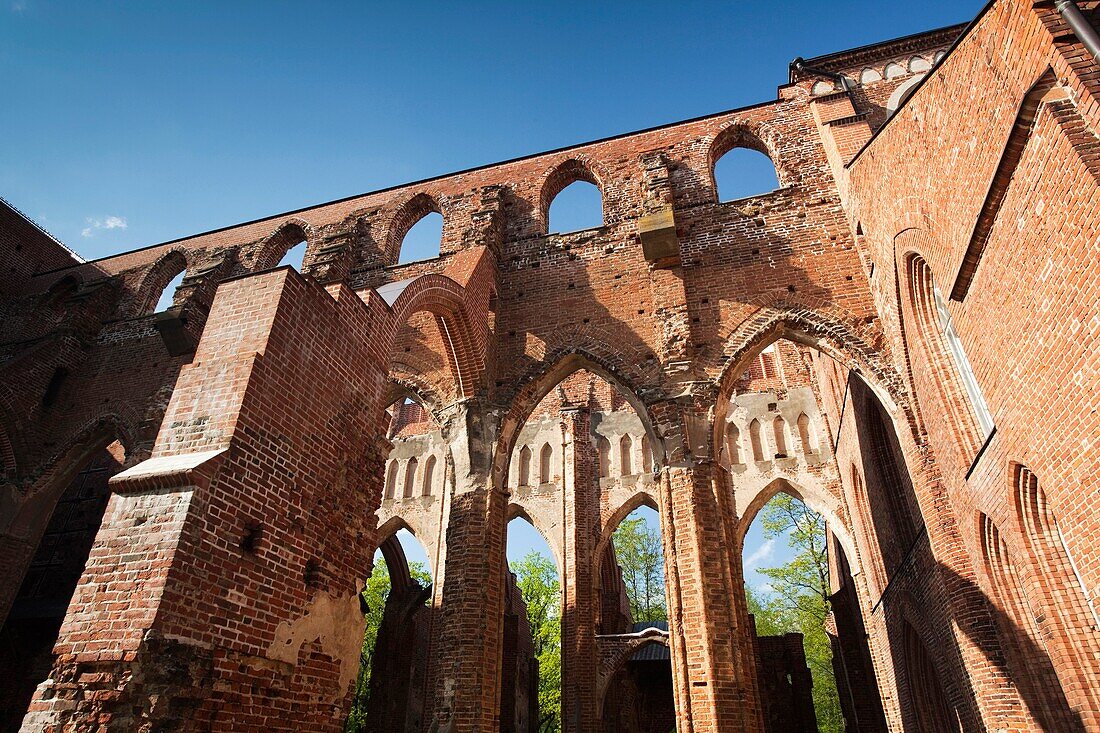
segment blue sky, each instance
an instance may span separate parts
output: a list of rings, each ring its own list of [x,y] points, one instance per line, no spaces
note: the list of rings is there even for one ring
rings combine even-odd
[[[0,75],[5,93],[4,140],[0,148],[0,194],[83,255],[95,257],[428,176],[771,99],[793,57],[817,55],[969,19],[981,6],[976,0],[935,0],[917,5],[860,0],[772,3],[702,2],[660,3],[505,3],[67,2],[0,0]]]

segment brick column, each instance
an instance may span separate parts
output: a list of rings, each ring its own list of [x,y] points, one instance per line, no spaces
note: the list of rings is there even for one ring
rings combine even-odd
[[[433,713],[440,730],[468,733],[496,733],[498,727],[506,563],[505,559],[506,497],[492,486],[490,474],[492,440],[487,425],[487,413],[475,399],[456,405],[442,432],[450,444],[454,482],[447,521],[445,570],[440,614],[440,629],[437,655],[438,689]]]
[[[363,623],[357,594],[369,573],[376,507],[381,493],[381,464],[370,448],[383,414],[370,311],[352,292],[338,287],[331,294],[286,268],[222,284],[193,362],[182,369],[151,457],[112,479],[113,495],[60,634],[52,677],[40,687],[22,728],[27,731],[85,729],[341,731],[357,671]]]
[[[736,549],[728,527],[732,519],[730,502],[721,500],[723,489],[715,484],[705,408],[690,403],[666,401],[650,406],[666,445],[667,464],[662,467],[660,478],[662,531],[665,550],[673,678],[680,730],[694,733],[735,731],[752,733],[764,730],[757,685],[752,633]]]
[[[595,623],[596,598],[594,591],[597,559],[594,555],[599,536],[599,485],[598,456],[591,437],[590,414],[587,406],[566,406],[560,412],[564,451],[563,487],[564,517],[562,644],[562,700],[563,730],[567,733],[583,733],[596,730],[599,716],[597,693],[598,674]]]

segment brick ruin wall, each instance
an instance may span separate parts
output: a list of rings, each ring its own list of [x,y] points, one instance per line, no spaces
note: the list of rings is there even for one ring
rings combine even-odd
[[[94,719],[115,728],[339,730],[349,702],[363,626],[356,599],[376,548],[398,524],[412,528],[434,562],[432,662],[423,729],[499,731],[501,710],[523,708],[501,703],[510,601],[504,554],[507,520],[522,515],[544,533],[563,575],[563,728],[598,730],[607,685],[644,643],[668,646],[676,722],[691,731],[764,730],[767,707],[743,591],[740,544],[757,510],[779,490],[797,495],[829,521],[834,647],[845,668],[842,702],[866,730],[1100,730],[1097,514],[1100,508],[1097,232],[1097,65],[1049,4],[994,0],[973,23],[810,60],[809,66],[853,80],[851,91],[794,68],[775,101],[359,196],[83,264],[9,206],[0,206],[1,322],[0,610],[9,639],[22,624],[59,625],[49,679],[39,686],[22,728],[53,731]],[[622,634],[621,601],[600,595],[610,531],[641,504],[658,509],[667,561],[668,633]],[[718,201],[713,163],[733,147],[754,147],[775,162],[779,189],[736,201]],[[575,179],[596,183],[603,198],[603,226],[575,233],[548,233],[549,201]],[[439,258],[396,265],[403,234],[430,210],[445,216]],[[62,622],[56,609],[71,587],[40,603],[51,563],[71,573],[89,518],[100,527]],[[387,406],[413,394],[435,421],[430,431],[393,430]],[[105,510],[87,480],[91,465],[116,474]],[[601,377],[607,392],[571,395],[578,369]],[[187,274],[168,311],[153,313],[160,292],[179,271]],[[301,274],[276,266],[288,248],[308,242]],[[433,471],[419,458],[409,494],[403,482],[410,457],[432,455]],[[23,717],[22,704],[5,702],[5,726]],[[541,481],[543,446],[558,471]],[[520,481],[523,448],[531,449],[527,483]]]

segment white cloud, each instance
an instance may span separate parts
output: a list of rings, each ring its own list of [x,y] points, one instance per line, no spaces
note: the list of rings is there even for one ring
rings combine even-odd
[[[766,561],[771,559],[774,555],[775,539],[769,539],[764,542],[744,560],[743,565],[746,571],[754,570],[759,567]]]
[[[125,217],[111,216],[107,216],[101,219],[88,217],[86,221],[89,226],[82,230],[81,236],[87,238],[93,237],[96,230],[125,229],[129,226]]]

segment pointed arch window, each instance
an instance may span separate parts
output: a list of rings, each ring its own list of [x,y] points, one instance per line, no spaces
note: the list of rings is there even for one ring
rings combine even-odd
[[[410,458],[406,466],[404,486],[403,497],[408,498],[414,496],[415,486],[415,480],[418,463],[417,458]]]
[[[611,447],[610,443],[606,437],[600,436],[597,441],[597,448],[599,463],[599,476],[606,479],[610,474],[610,459]]]
[[[519,456],[519,462],[517,482],[519,486],[528,486],[530,479],[531,458],[532,456],[530,448],[526,445],[521,448]]]
[[[775,458],[784,458],[788,456],[787,437],[787,428],[786,423],[782,416],[778,415],[774,419],[772,423],[775,452]]]
[[[653,463],[649,440],[647,435],[643,435],[641,439],[642,465],[642,469],[645,474],[651,474],[653,470]]]
[[[632,458],[633,444],[632,437],[628,434],[624,434],[620,440],[620,461],[621,475],[626,476],[633,475],[633,462]]]
[[[554,475],[553,470],[553,451],[552,447],[549,443],[545,443],[542,448],[540,454],[540,483],[545,484],[550,483]]]
[[[431,496],[433,491],[434,470],[436,464],[436,460],[435,456],[429,456],[425,464],[422,488],[422,496]]]
[[[740,435],[738,427],[733,423],[728,423],[726,430],[726,450],[729,464],[732,466],[741,464]]]
[[[750,441],[754,462],[760,462],[765,460],[764,455],[763,444],[760,421],[754,418],[750,423],[749,427]]]
[[[397,475],[398,471],[398,462],[395,460],[391,460],[388,467],[387,472],[385,490],[385,499],[393,499],[395,495]]]
[[[796,423],[803,454],[808,457],[815,451],[809,417],[804,411],[798,417]]]

